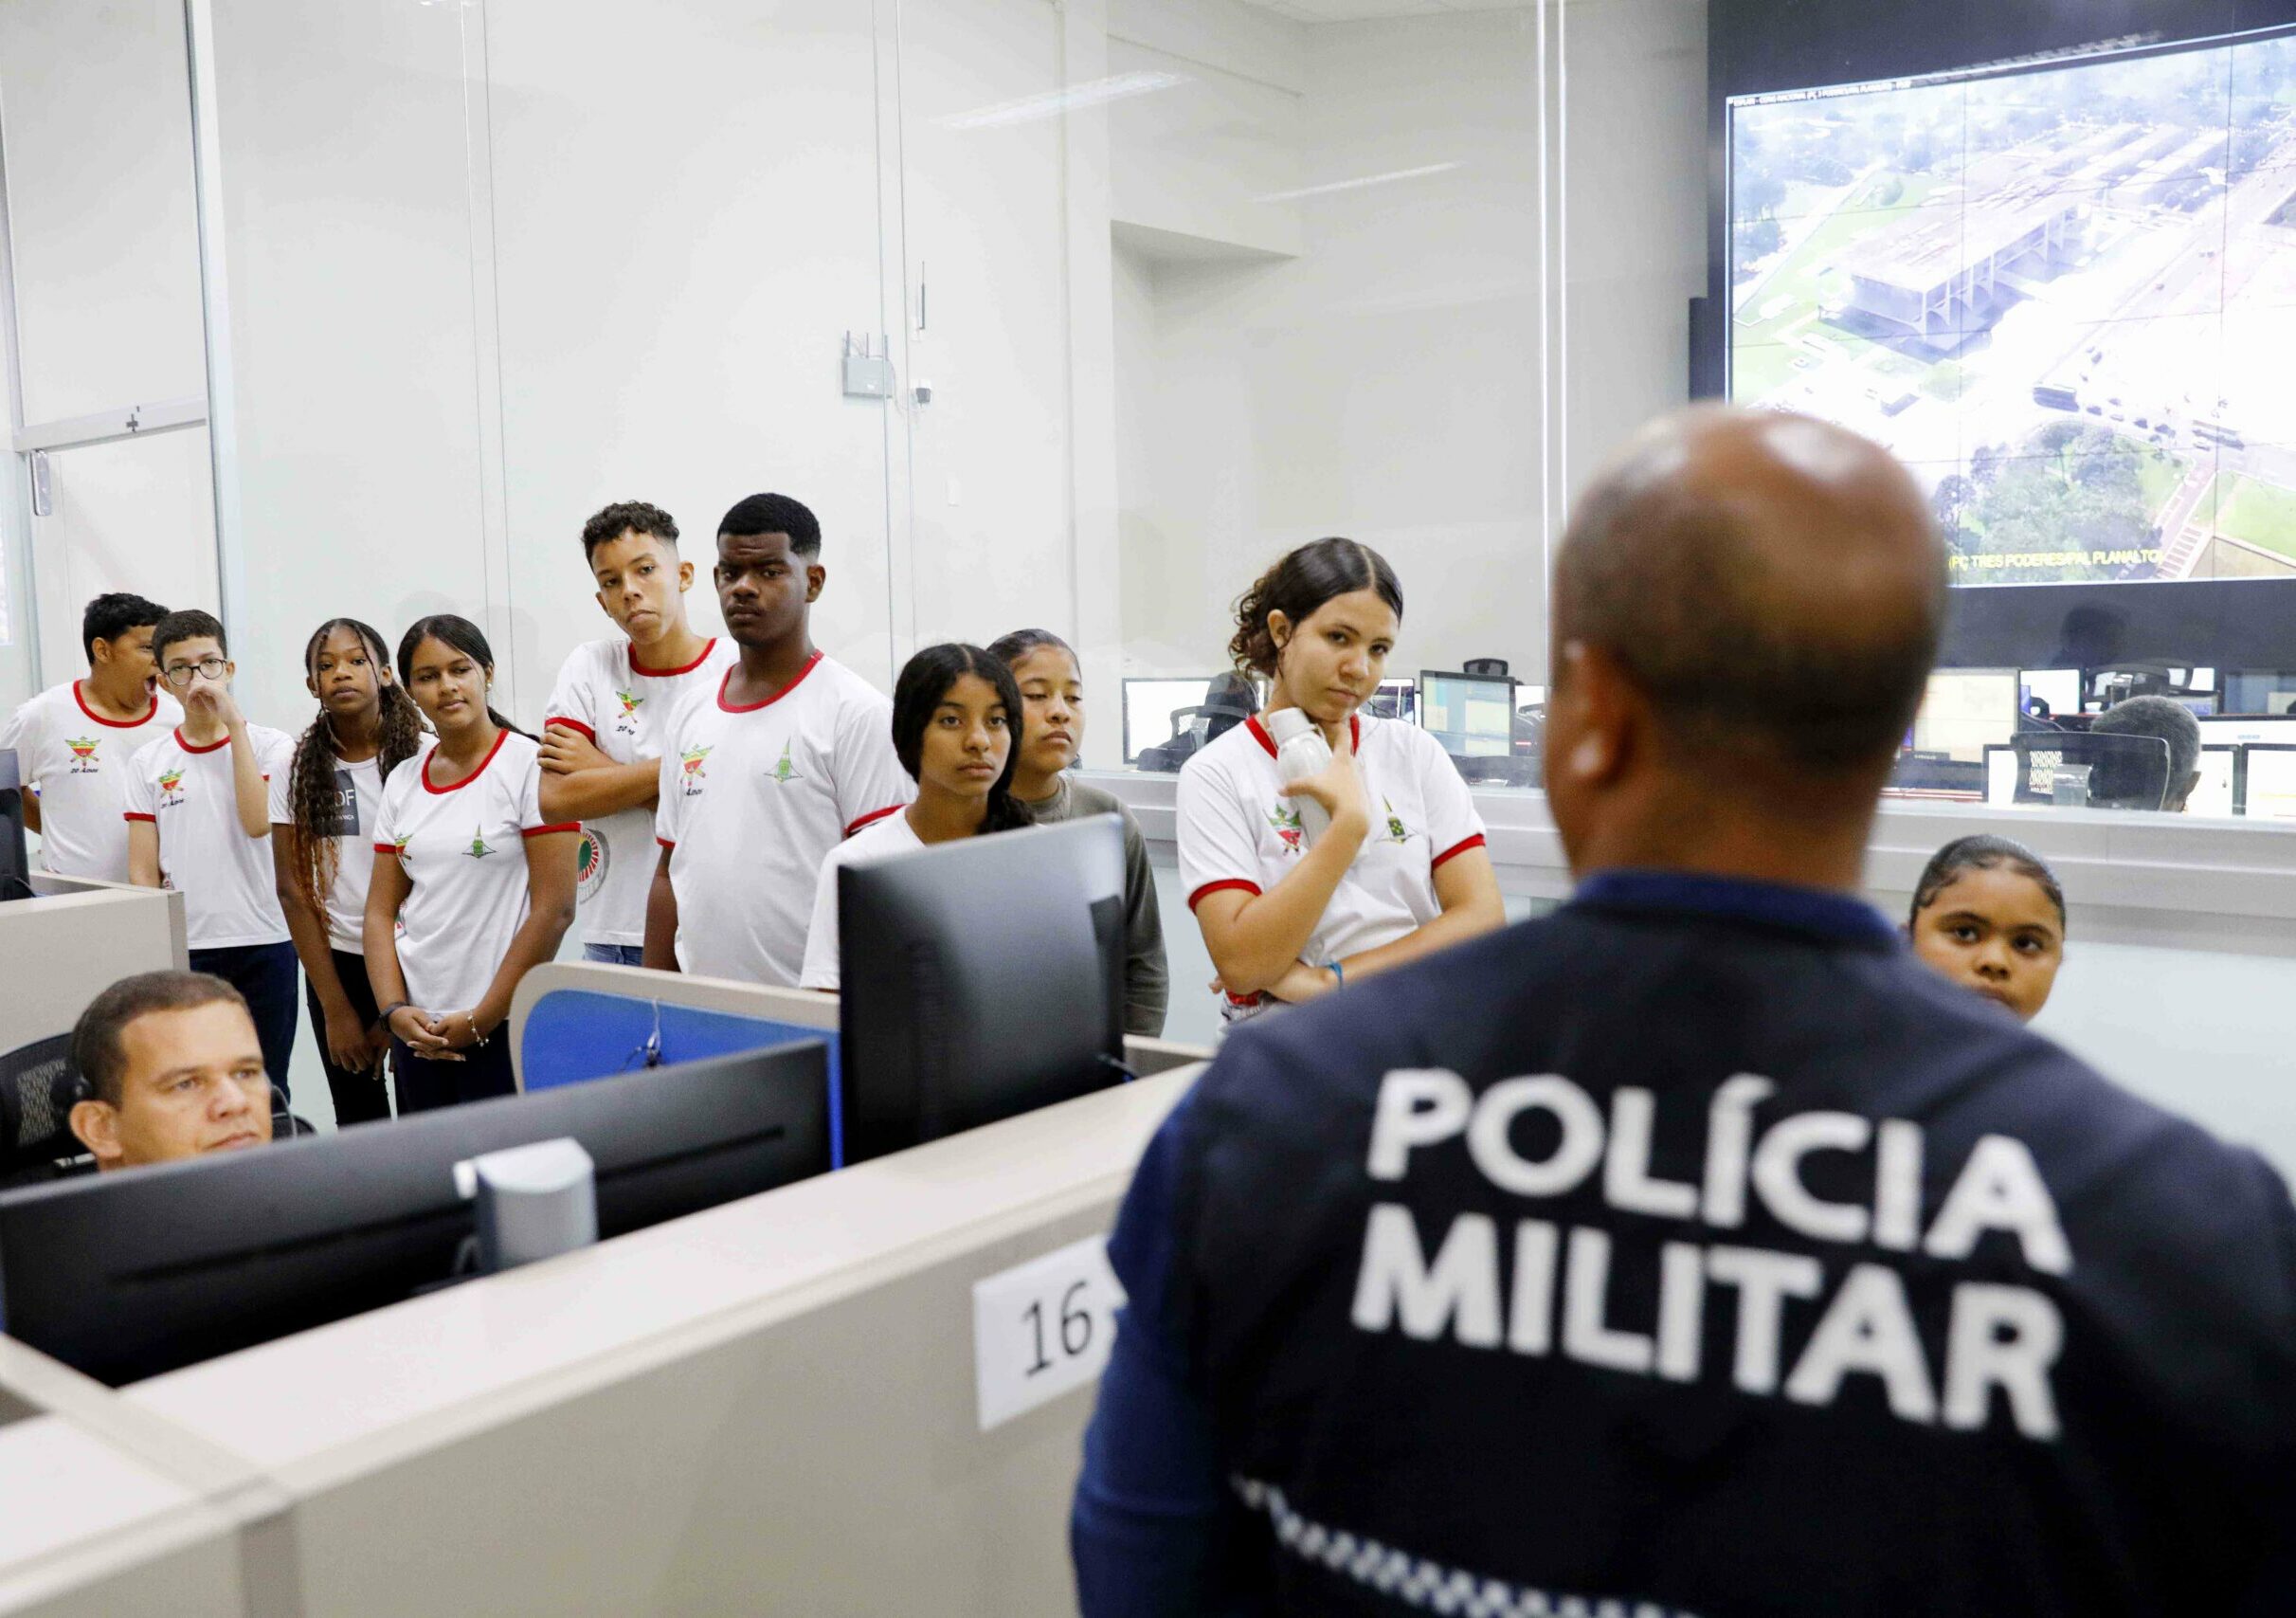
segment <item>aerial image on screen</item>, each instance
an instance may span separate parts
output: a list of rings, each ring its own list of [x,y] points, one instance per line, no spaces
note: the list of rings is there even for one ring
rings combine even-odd
[[[1877,438],[1914,467],[1951,543],[1955,582],[1965,585],[2296,577],[2296,33],[2160,50],[2102,53],[2007,71],[1734,99],[1729,107],[1731,397],[1826,417]]]

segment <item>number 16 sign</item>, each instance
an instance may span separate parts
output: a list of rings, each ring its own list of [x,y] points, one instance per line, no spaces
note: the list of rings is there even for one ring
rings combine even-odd
[[[1109,1359],[1114,1330],[1114,1313],[1125,1298],[1106,1258],[1105,1237],[1094,1236],[974,1283],[973,1294],[976,1377],[980,1429],[985,1431],[1098,1376]]]

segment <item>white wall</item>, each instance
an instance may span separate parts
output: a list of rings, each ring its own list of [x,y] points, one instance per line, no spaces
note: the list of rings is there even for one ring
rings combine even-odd
[[[1409,609],[1396,666],[1455,666],[1466,655],[1531,659],[1543,635],[1539,550],[1535,59],[1528,16],[1491,12],[1304,28],[1298,190],[1415,171],[1437,171],[1300,198],[1301,245],[1296,258],[1242,261],[1161,255],[1143,272],[1138,252],[1119,311],[1128,370],[1118,387],[1148,396],[1144,434],[1121,464],[1148,469],[1145,488],[1122,490],[1128,534],[1154,545],[1150,559],[1128,558],[1125,612],[1130,671],[1196,673],[1224,665],[1225,607],[1281,551],[1325,533],[1344,533],[1381,548],[1402,574]]]

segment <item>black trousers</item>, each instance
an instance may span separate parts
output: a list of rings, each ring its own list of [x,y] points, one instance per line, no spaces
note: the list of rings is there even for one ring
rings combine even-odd
[[[298,1017],[296,991],[299,964],[291,942],[194,949],[188,952],[190,970],[218,976],[235,987],[246,1001],[256,1027],[266,1071],[275,1094],[283,1100],[289,1097],[288,1074]]]
[[[396,1077],[399,1113],[403,1116],[513,1094],[515,1088],[505,1027],[483,1045],[464,1050],[462,1062],[442,1061],[419,1058],[405,1043],[393,1037],[393,1070]]]
[[[306,999],[320,1060],[328,1082],[337,1127],[388,1119],[392,1116],[386,1075],[381,1065],[363,1073],[338,1066],[328,1049],[324,1011],[313,981],[305,974]],[[339,950],[330,950],[334,967],[362,1028],[372,1027],[378,1009],[362,955]]]

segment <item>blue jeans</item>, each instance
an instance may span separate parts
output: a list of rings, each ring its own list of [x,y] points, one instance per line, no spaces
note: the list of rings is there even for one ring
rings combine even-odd
[[[190,970],[221,977],[242,992],[255,1024],[268,1076],[276,1095],[284,1100],[289,1095],[288,1069],[298,1023],[298,983],[299,965],[292,941],[268,944],[191,949],[189,953]]]
[[[584,959],[592,963],[637,967],[642,965],[643,946],[588,942],[584,944]]]

